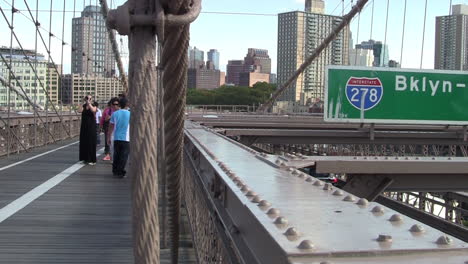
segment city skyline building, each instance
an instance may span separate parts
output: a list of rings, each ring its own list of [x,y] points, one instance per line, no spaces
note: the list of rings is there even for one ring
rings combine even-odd
[[[215,49],[210,49],[207,54],[208,56],[208,61],[211,61],[214,65],[214,69],[219,70],[220,68],[219,62],[220,60],[220,53]]]
[[[280,88],[296,70],[314,51],[342,20],[342,17],[299,11],[280,13],[278,16],[278,50],[277,83]],[[349,59],[349,38],[350,30],[348,25],[340,32],[336,38],[304,72],[291,85],[280,97],[278,101],[298,102],[303,105],[318,99],[322,100],[324,95],[325,75],[325,65],[348,65]],[[308,7],[306,1],[306,11]]]
[[[73,47],[71,55],[71,73],[75,74],[108,76],[114,76],[116,73],[116,62],[114,57],[110,40],[108,34],[105,21],[100,11],[100,7],[98,6],[89,5],[85,7],[81,13],[81,17],[72,18],[72,47]]]
[[[0,60],[0,75],[6,80],[10,82],[12,87],[16,90],[25,95],[32,101],[38,105],[45,107],[47,100],[45,90],[49,89],[47,85],[48,68],[48,62],[43,55],[32,50],[23,50],[16,48],[1,47],[0,52],[7,61],[7,64]],[[24,98],[0,83],[0,107],[8,107],[8,98],[10,98],[10,107],[23,110],[31,110],[32,106]],[[10,65],[16,79],[10,78],[10,70],[7,68],[9,63]],[[34,65],[34,69],[30,67],[30,63]],[[57,96],[54,100],[58,100]]]
[[[268,54],[268,50],[265,49],[249,48],[247,54],[244,58],[245,71],[248,72],[255,72],[258,68],[260,73],[269,74],[271,73],[271,59]]]
[[[202,89],[211,90],[219,88],[222,85],[224,85],[225,73],[220,71],[219,69],[215,69],[213,61],[207,61],[203,67],[193,68],[189,68],[187,76],[188,80],[187,81],[187,89]]]
[[[468,70],[468,5],[459,4],[459,5],[452,5],[452,14],[447,16],[440,16],[436,17],[435,40],[435,52],[434,69],[454,70],[461,70],[465,71]]]
[[[305,12],[321,14],[324,14],[325,10],[325,5],[324,0],[306,0],[305,3]]]
[[[189,67],[187,68],[199,68],[204,66],[205,65],[204,52],[196,47],[189,47],[188,51],[189,63]]]
[[[83,103],[84,96],[88,95],[92,95],[94,100],[102,104],[106,104],[111,97],[116,97],[123,92],[123,87],[121,81],[116,77],[110,77],[96,76],[77,74],[66,74],[62,76],[62,82],[64,98],[63,100],[65,104],[79,105]]]
[[[350,49],[349,54],[349,65],[354,66],[371,67],[373,66],[374,58],[373,51],[368,49]]]
[[[229,60],[227,65],[226,68],[226,83],[229,84],[233,84],[237,86],[239,86],[240,82],[240,73],[245,72],[245,69],[244,60]]]
[[[363,41],[359,44],[356,44],[355,47],[356,50],[371,50],[373,55],[373,62],[371,66],[378,67],[388,67],[389,57],[389,52],[388,45],[384,44],[380,41],[376,41],[372,39],[371,39],[367,41]],[[352,65],[353,65],[351,61],[350,63]]]

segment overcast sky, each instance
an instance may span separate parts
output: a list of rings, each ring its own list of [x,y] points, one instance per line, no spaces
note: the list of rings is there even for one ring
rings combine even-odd
[[[304,9],[304,1],[298,0],[202,0],[202,13],[199,17],[191,26],[191,39],[190,44],[206,52],[210,49],[217,49],[220,53],[220,67],[224,70],[228,60],[243,59],[249,48],[267,49],[272,59],[272,71],[276,73],[277,23],[277,14],[279,13]],[[402,66],[406,68],[420,68],[421,50],[423,50],[423,68],[432,69],[434,60],[435,22],[435,17],[449,14],[450,0],[428,0],[427,17],[424,31],[424,9],[426,0],[408,0]],[[390,0],[386,38],[385,36],[387,5],[387,0],[370,0],[361,14],[360,19],[356,16],[351,25],[354,44],[371,38],[385,42],[389,45],[389,58],[400,62],[403,26],[404,0]],[[58,38],[52,38],[51,48],[53,60],[57,63],[61,63],[62,59],[61,45],[62,35],[62,19],[63,1],[52,0],[53,9],[59,11],[49,15],[51,1],[41,0],[39,6],[39,21],[42,27],[41,32],[48,46],[49,26],[53,25],[50,31]],[[25,5],[23,1],[16,0],[15,7],[23,11],[16,14],[14,19],[15,31],[24,48],[35,49],[35,29]],[[79,17],[84,5],[98,4],[98,0],[73,1],[67,0],[63,38],[67,43],[71,44],[71,20],[74,15]],[[341,15],[343,11],[343,2],[345,7],[344,13],[349,12],[351,3],[358,0],[326,0],[326,14]],[[0,46],[10,46],[10,38],[9,29],[3,15],[0,19]],[[69,73],[71,46],[66,45],[63,54],[63,62],[65,66],[65,71]],[[12,0],[0,0],[0,4],[11,24],[11,6]],[[39,52],[46,54],[44,46],[39,37],[37,46]],[[123,4],[124,0],[108,1],[111,6]],[[35,1],[29,0],[28,4],[32,10],[36,10]],[[452,0],[453,4],[468,3],[468,0]],[[126,37],[122,37],[124,45],[122,52],[126,55]],[[423,31],[425,35],[424,49],[422,49]],[[244,14],[225,14],[228,13],[251,13],[250,15]],[[19,46],[14,39],[13,46]],[[374,17],[372,21],[372,11],[374,7]]]

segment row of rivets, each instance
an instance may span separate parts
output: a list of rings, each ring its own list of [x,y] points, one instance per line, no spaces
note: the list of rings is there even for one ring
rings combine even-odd
[[[416,224],[411,227],[410,232],[417,233],[424,232],[424,228],[421,226]],[[393,237],[386,235],[380,235],[377,239],[377,241],[382,242],[391,242]],[[395,214],[390,217],[389,222],[399,222],[403,220],[402,216],[398,214]],[[380,206],[376,206],[370,211],[377,214],[384,214],[384,208]],[[443,244],[447,243],[450,244],[450,237],[440,237],[437,242],[439,244]],[[358,205],[362,206],[366,206],[370,203],[364,198],[360,198],[357,203]],[[352,195],[348,195],[344,197],[343,201],[354,202],[356,199]],[[343,196],[344,192],[338,189],[331,193],[336,196]],[[322,186],[323,182],[317,179],[312,185],[318,186]],[[326,183],[323,189],[328,190],[332,189],[330,184]],[[312,182],[314,177],[309,176],[306,180],[308,182]],[[297,171],[293,171],[292,174],[297,174]],[[293,170],[288,170],[291,171]]]

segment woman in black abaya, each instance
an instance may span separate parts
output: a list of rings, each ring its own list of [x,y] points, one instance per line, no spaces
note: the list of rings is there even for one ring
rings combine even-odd
[[[80,133],[79,150],[79,160],[90,165],[94,165],[96,162],[96,123],[95,114],[97,109],[92,104],[92,97],[88,95],[84,97],[84,104],[79,107],[78,112],[81,112],[82,114]]]

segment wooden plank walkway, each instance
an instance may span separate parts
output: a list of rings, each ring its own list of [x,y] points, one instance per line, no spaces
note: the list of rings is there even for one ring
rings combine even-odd
[[[19,263],[68,263],[133,263],[133,255],[131,231],[131,211],[130,178],[118,179],[112,177],[110,162],[99,161],[95,166],[85,166],[80,169],[14,214],[2,221],[2,213],[5,219],[5,206],[12,207],[11,203],[45,182],[77,163],[78,155],[78,144],[67,145],[77,140],[71,140],[57,145],[51,145],[26,153],[0,158],[0,263],[14,264]],[[184,233],[181,242],[181,263],[196,263],[189,235]],[[67,147],[8,168],[4,167],[61,146]],[[169,263],[169,250],[165,249],[161,251],[161,263]]]

